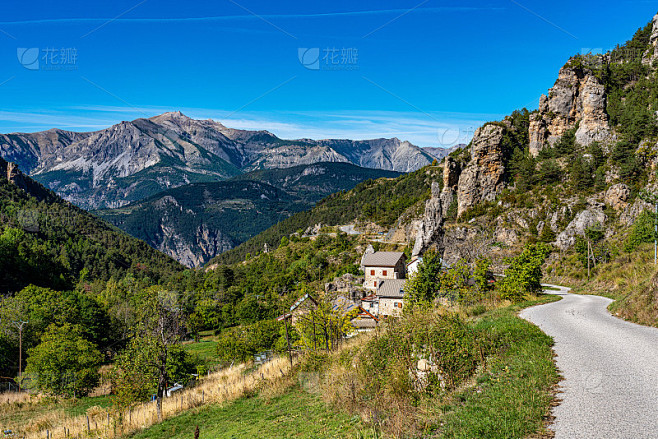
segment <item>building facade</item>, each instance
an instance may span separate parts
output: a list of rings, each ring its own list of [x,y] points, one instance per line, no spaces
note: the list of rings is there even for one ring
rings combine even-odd
[[[365,275],[364,288],[376,293],[383,280],[387,280],[405,279],[406,275],[406,258],[403,252],[374,252],[376,253],[366,254],[363,259],[363,263]]]

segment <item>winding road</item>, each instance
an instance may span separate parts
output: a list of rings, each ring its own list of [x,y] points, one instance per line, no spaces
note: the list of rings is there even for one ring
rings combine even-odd
[[[521,317],[535,324],[554,339],[557,365],[564,379],[561,383],[561,393],[557,396],[563,401],[552,411],[556,421],[551,427],[557,439],[597,438],[608,439],[627,438],[631,439],[658,438],[658,329],[633,324],[614,317],[607,310],[607,306],[613,301],[604,297],[570,294],[568,288],[551,286],[560,290],[545,292],[563,296],[561,301],[525,309],[520,313]]]

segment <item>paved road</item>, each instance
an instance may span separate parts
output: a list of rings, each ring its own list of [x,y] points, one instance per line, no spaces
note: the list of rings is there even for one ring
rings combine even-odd
[[[612,300],[597,296],[571,295],[565,287],[556,293],[564,297],[558,302],[534,307],[522,311],[521,317],[537,325],[546,333],[554,338],[557,357],[557,365],[565,379],[561,384],[563,393],[557,396],[563,400],[554,410],[555,422],[551,428],[556,432],[556,439],[599,438],[609,439],[626,438],[632,439],[649,438],[658,438],[658,329],[632,324],[614,317],[606,309]]]

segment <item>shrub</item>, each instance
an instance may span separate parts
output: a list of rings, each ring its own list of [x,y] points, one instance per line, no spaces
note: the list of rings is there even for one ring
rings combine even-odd
[[[84,339],[79,327],[66,323],[62,326],[50,325],[41,339],[41,343],[28,351],[29,358],[27,363],[26,374],[35,377],[37,385],[41,390],[47,393],[72,397],[86,396],[98,384],[99,378],[98,369],[102,359],[101,354],[92,343]]]
[[[251,325],[247,325],[223,331],[220,335],[217,345],[217,353],[220,360],[227,363],[232,361],[243,362],[249,360],[256,354],[263,351],[272,349],[276,344],[280,337],[281,323],[275,320],[265,320]]]
[[[515,302],[520,300],[527,294],[541,291],[541,284],[542,272],[541,267],[551,250],[545,243],[538,243],[526,245],[522,253],[517,257],[512,259],[510,265],[505,271],[505,277],[499,282],[500,294],[501,298]]]
[[[624,244],[624,250],[627,252],[633,252],[640,244],[645,243],[653,242],[655,236],[654,229],[654,214],[644,210],[638,217],[633,225],[629,234]]]
[[[452,314],[443,314],[431,309],[416,308],[399,319],[388,322],[385,332],[369,341],[358,358],[358,367],[361,374],[367,381],[366,392],[377,395],[396,397],[412,396],[418,397],[420,393],[432,393],[456,387],[472,375],[478,364],[478,350],[474,333],[459,316]],[[424,386],[420,386],[415,374],[420,359],[427,360],[429,364],[436,367],[429,371]]]

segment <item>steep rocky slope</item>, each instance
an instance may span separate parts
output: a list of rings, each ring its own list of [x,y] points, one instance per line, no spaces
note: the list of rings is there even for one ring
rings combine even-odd
[[[145,240],[148,244],[188,266],[199,266],[211,258],[228,250],[275,223],[309,206],[301,200],[267,184],[249,181],[196,183],[165,191],[142,201],[117,209],[96,211],[98,215],[135,237]]]
[[[163,190],[196,182],[219,181],[253,170],[291,167],[296,165],[323,162],[345,162],[368,168],[409,172],[431,163],[433,157],[420,148],[398,139],[378,139],[362,141],[340,140],[283,140],[266,131],[249,131],[232,129],[212,120],[194,120],[178,112],[171,112],[150,118],[121,123],[100,131],[89,133],[76,133],[53,129],[45,132],[28,134],[18,133],[0,135],[0,156],[16,164],[35,179],[71,202],[88,209],[119,207],[145,198]]]

